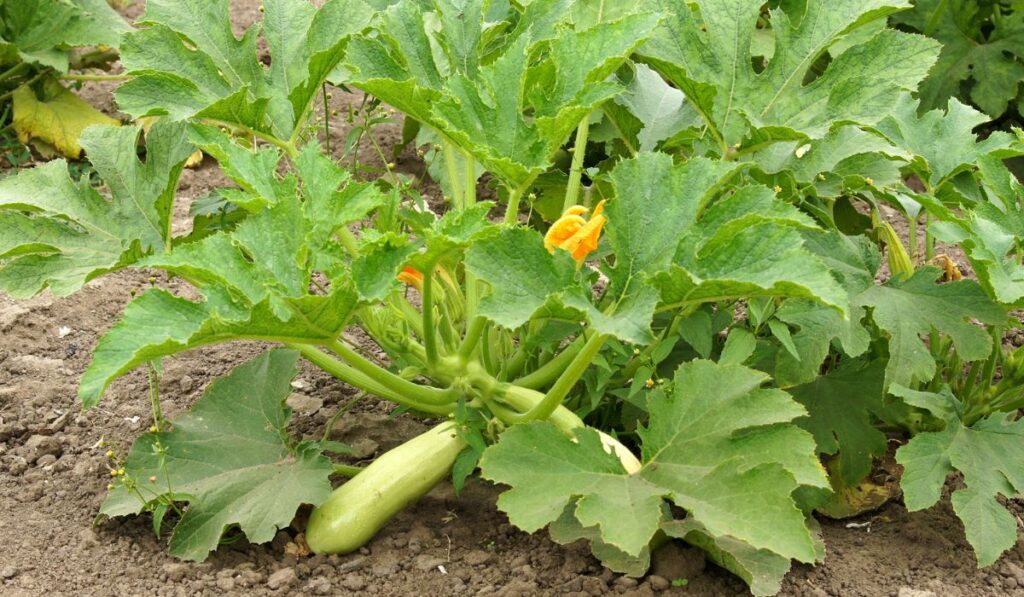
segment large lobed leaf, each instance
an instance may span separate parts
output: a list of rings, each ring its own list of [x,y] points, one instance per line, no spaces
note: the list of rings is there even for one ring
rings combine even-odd
[[[87,129],[80,140],[94,167],[110,188],[110,199],[105,198],[85,180],[74,182],[64,160],[57,160],[0,180],[0,289],[18,298],[28,297],[46,288],[59,295],[71,294],[92,278],[130,264],[147,253],[164,250],[170,243],[170,220],[174,193],[183,164],[192,151],[181,125],[158,123],[147,136],[145,163],[135,155],[141,128],[100,126]]]
[[[804,248],[800,230],[817,229],[812,220],[792,206],[777,200],[769,188],[747,186],[723,195],[724,186],[742,166],[695,157],[677,166],[667,153],[643,153],[616,166],[611,175],[615,196],[607,205],[607,243],[615,255],[615,266],[599,265],[612,282],[597,305],[590,298],[591,292],[563,250],[547,256],[539,234],[521,229],[507,229],[472,246],[467,255],[467,267],[493,288],[481,303],[481,314],[506,327],[517,327],[535,316],[587,319],[596,331],[642,345],[652,340],[650,328],[656,309],[683,306],[754,295],[804,297],[830,306],[841,318],[849,302],[846,293],[822,261]]]
[[[104,0],[17,0],[0,3],[0,58],[4,58],[7,52],[5,46],[9,46],[21,60],[54,69],[60,72],[66,72],[69,65],[69,51],[70,47],[104,45],[118,47],[121,35],[132,29]]]
[[[777,7],[771,11],[772,52],[770,56],[755,46],[754,39],[762,4],[745,0],[697,0],[697,11],[685,2],[659,0],[658,5],[668,16],[639,54],[687,95],[724,145],[732,146],[752,137],[767,139],[819,138],[838,121],[874,124],[894,105],[901,90],[913,90],[936,60],[939,44],[925,37],[884,29],[871,36],[860,35],[862,27],[910,5],[904,0],[852,0],[839,3],[811,0],[787,11]],[[832,61],[819,73],[816,64],[828,53]],[[764,58],[763,72],[754,68]]]
[[[544,0],[530,3],[519,16],[514,30],[491,45],[482,41],[493,36],[479,0],[465,2],[437,1],[429,13],[414,2],[400,2],[390,7],[378,21],[379,36],[353,39],[347,57],[352,83],[440,132],[514,189],[523,186],[550,166],[552,153],[563,143],[581,119],[596,106],[621,91],[621,86],[604,81],[649,34],[659,17],[649,13],[632,14],[628,11],[611,11],[606,19],[584,11],[573,21],[575,0]]]
[[[266,70],[256,55],[260,26],[250,27],[240,40],[232,33],[228,0],[151,0],[140,22],[149,26],[125,36],[121,59],[134,78],[115,92],[121,109],[135,116],[167,115],[174,119],[205,118],[289,140],[296,132],[320,87],[341,60],[350,35],[367,27],[373,12],[362,0],[332,0],[316,10],[307,0],[268,0],[262,28],[271,56],[271,67]]]
[[[954,510],[964,525],[968,541],[974,548],[979,566],[991,565],[1017,542],[1017,519],[997,500],[998,496],[1012,498],[1024,492],[1024,469],[1019,465],[1024,459],[1024,420],[1017,420],[1014,414],[996,413],[967,426],[964,421],[961,402],[945,388],[938,393],[919,392],[900,387],[892,390],[910,404],[925,409],[946,422],[943,431],[920,433],[897,451],[896,459],[905,468],[901,483],[907,508],[914,511],[930,507],[938,501],[948,475],[956,470],[963,474],[965,487],[954,491],[951,498]]]
[[[808,410],[808,416],[797,420],[798,425],[813,435],[820,453],[838,456],[838,463],[832,469],[846,485],[857,484],[871,472],[872,458],[884,456],[887,446],[887,436],[876,427],[877,421],[885,420],[884,363],[852,360],[835,370],[810,382],[790,390],[796,400]]]
[[[886,370],[885,381],[887,387],[894,383],[908,386],[915,382],[931,380],[935,372],[935,360],[921,337],[934,331],[950,336],[960,358],[967,362],[985,359],[991,351],[991,340],[985,329],[975,324],[974,319],[988,325],[1000,324],[1006,320],[1006,311],[992,302],[976,282],[965,280],[944,284],[935,283],[941,273],[937,268],[928,266],[919,269],[907,280],[894,279],[882,286],[873,286],[855,298],[855,305],[872,308],[872,318],[889,338],[889,363]]]
[[[278,196],[275,203],[258,208],[233,229],[176,245],[171,251],[151,255],[137,262],[139,266],[161,269],[189,281],[204,296],[202,301],[189,300],[158,289],[142,294],[126,307],[123,319],[101,338],[79,386],[79,395],[87,406],[97,403],[112,380],[140,364],[198,346],[243,339],[283,342],[323,343],[335,339],[347,325],[358,303],[358,294],[333,231],[358,218],[380,201],[380,193],[372,184],[354,182],[311,147],[300,153],[301,173],[311,178],[303,181],[303,193],[296,193],[297,181],[289,174],[292,192]],[[246,175],[266,177],[264,172],[250,172],[236,164],[228,169],[254,189],[255,185]],[[323,275],[325,281],[314,291],[313,274]],[[225,149],[233,143],[225,138],[218,141]],[[271,174],[272,184],[284,184]]]
[[[943,108],[951,98],[960,96],[965,82],[970,82],[969,98],[993,119],[1000,117],[1018,96],[1018,84],[1024,77],[1024,12],[1018,9],[1011,11],[997,19],[990,19],[992,11],[1002,11],[998,3],[980,2],[976,0],[915,0],[913,9],[895,16],[894,21],[907,25],[942,42],[942,50],[937,63],[920,87],[921,104],[924,109]]]
[[[918,115],[918,101],[904,93],[888,115],[877,123],[875,129],[897,146],[910,152],[915,156],[914,165],[931,186],[937,187],[961,171],[975,169],[978,163],[987,157],[1009,158],[1024,151],[1008,132],[995,131],[982,141],[978,141],[973,129],[987,122],[986,117],[976,110],[953,99],[946,110],[934,110]]]
[[[627,474],[617,457],[607,452],[595,431],[583,427],[570,439],[548,422],[519,425],[505,432],[480,460],[483,477],[512,486],[497,502],[515,525],[532,532],[559,519],[568,506],[581,527],[594,530],[602,545],[633,557],[640,556],[660,525],[664,498],[687,511],[687,520],[695,521],[708,536],[734,542],[736,550],[766,550],[785,560],[816,561],[819,549],[803,514],[791,495],[800,486],[827,488],[825,473],[816,457],[812,436],[790,423],[806,411],[783,391],[761,388],[768,376],[741,366],[725,366],[706,361],[694,361],[678,367],[670,395],[655,390],[648,399],[650,423],[638,431],[642,442],[643,468],[634,475]]]
[[[235,524],[253,544],[271,541],[278,529],[288,526],[301,504],[318,505],[330,495],[332,464],[313,444],[292,444],[286,431],[292,412],[285,404],[296,369],[297,353],[284,350],[268,351],[213,382],[188,413],[171,421],[171,430],[147,433],[135,442],[124,464],[125,478],[113,488],[99,511],[104,516],[121,516],[140,513],[144,504],[160,497],[188,504],[170,539],[170,553],[182,559],[200,561],[217,548],[225,532]]]

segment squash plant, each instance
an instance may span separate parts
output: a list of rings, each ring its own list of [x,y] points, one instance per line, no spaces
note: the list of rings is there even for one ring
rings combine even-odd
[[[857,494],[894,430],[913,438],[898,452],[908,508],[929,507],[950,470],[962,470],[968,485],[953,496],[980,564],[990,564],[1016,540],[1013,517],[996,499],[1020,493],[1022,357],[1004,352],[1001,333],[1021,299],[1020,188],[1000,160],[1023,152],[1019,133],[974,138],[975,110],[958,104],[919,116],[912,93],[937,59],[937,42],[883,27],[885,18],[908,5],[900,0],[811,1],[766,11],[744,0],[684,3],[656,0],[612,7],[586,0],[329,2],[317,10],[301,0],[267,0],[265,22],[236,39],[227,18],[227,2],[150,0],[142,29],[127,36],[123,59],[135,78],[117,93],[122,107],[137,116],[165,116],[145,136],[145,162],[136,158],[140,129],[92,127],[81,138],[109,192],[73,183],[59,160],[0,181],[0,288],[15,296],[73,293],[90,279],[124,267],[162,269],[196,288],[189,298],[154,288],[136,297],[97,346],[78,390],[85,406],[95,405],[119,375],[193,348],[243,339],[282,344],[212,384],[188,415],[166,422],[154,407],[154,425],[121,464],[101,513],[113,516],[151,510],[158,530],[170,509],[181,515],[169,544],[178,557],[200,561],[235,527],[253,541],[268,541],[303,502],[317,505],[305,532],[313,551],[356,550],[399,510],[452,471],[457,487],[478,467],[482,477],[509,486],[497,503],[514,525],[531,532],[547,527],[556,541],[590,540],[595,555],[615,571],[643,575],[653,549],[671,537],[687,541],[748,582],[754,594],[775,594],[792,560],[814,563],[826,556],[813,512],[840,517],[865,510]],[[444,165],[433,170],[448,200],[437,217],[410,184],[393,174],[374,182],[358,180],[324,152],[311,134],[316,93],[327,81],[359,88],[401,111]],[[299,355],[349,385],[440,423],[361,470],[332,465],[325,455],[341,446],[288,436],[287,386]],[[235,186],[220,192],[238,217],[174,238],[169,221],[182,163],[196,147],[215,157]],[[936,239],[962,244],[981,283],[963,278],[951,260],[937,261]],[[913,225],[909,250],[886,220],[882,208],[900,210]],[[261,30],[271,54],[269,69],[255,57]],[[354,476],[331,495],[331,472]],[[372,357],[374,345],[388,353],[387,364]]]

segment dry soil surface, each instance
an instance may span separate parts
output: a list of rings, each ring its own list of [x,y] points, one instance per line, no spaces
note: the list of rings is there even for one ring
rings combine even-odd
[[[165,537],[155,538],[148,517],[93,522],[110,477],[101,438],[121,454],[151,424],[146,376],[139,370],[116,382],[101,405],[83,413],[76,399],[76,385],[98,337],[114,324],[133,291],[149,285],[149,272],[123,272],[93,282],[72,298],[41,297],[19,302],[0,296],[0,546],[0,594],[153,595],[304,594],[437,595],[651,595],[655,593],[702,596],[748,594],[742,582],[707,562],[699,552],[673,544],[657,554],[651,576],[639,579],[621,578],[602,568],[583,545],[558,546],[542,534],[529,536],[512,527],[494,505],[500,488],[473,480],[458,498],[446,483],[392,521],[361,552],[345,556],[302,556],[299,548],[303,513],[269,545],[250,545],[243,541],[222,547],[205,564],[180,563],[166,554]],[[834,596],[924,595],[961,596],[1024,594],[1024,548],[1020,544],[990,569],[978,570],[947,497],[936,509],[911,514],[897,501],[874,513],[851,521],[821,521],[829,556],[823,566],[796,566],[783,586],[783,595]],[[167,416],[173,417],[188,408],[211,380],[265,348],[255,343],[203,348],[166,361],[161,386]],[[358,446],[368,458],[427,428],[425,423],[406,417],[390,418],[386,403],[363,403],[343,418],[333,435]],[[305,382],[293,430],[314,437],[353,393],[350,388],[306,364],[298,377]],[[187,205],[226,180],[210,159],[184,174],[179,198],[177,225],[187,227]],[[110,85],[90,84],[82,92],[92,102],[115,114]],[[243,26],[258,19],[258,0],[233,1],[233,17]],[[385,147],[400,136],[399,124],[378,130]],[[334,107],[341,109],[358,98],[335,90]],[[156,285],[182,291],[181,283],[157,274]],[[347,130],[339,125],[332,132],[335,148],[342,145]],[[418,169],[414,156],[407,151],[398,168]],[[141,12],[137,5],[127,8],[131,17]],[[685,587],[671,586],[676,579],[688,581]]]

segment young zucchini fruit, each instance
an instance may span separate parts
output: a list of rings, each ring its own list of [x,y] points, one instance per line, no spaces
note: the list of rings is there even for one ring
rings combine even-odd
[[[425,494],[448,475],[458,455],[467,444],[456,434],[454,422],[446,421],[384,454],[356,476],[335,490],[326,502],[313,510],[306,531],[306,540],[312,552],[326,554],[343,554],[357,550],[371,539],[392,517]]]

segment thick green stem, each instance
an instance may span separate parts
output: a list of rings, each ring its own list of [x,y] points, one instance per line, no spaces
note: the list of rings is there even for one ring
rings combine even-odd
[[[321,85],[322,98],[324,110],[324,123],[325,145],[328,156],[332,154],[331,143],[331,131],[330,120],[331,110],[329,100],[329,95],[327,91],[327,86],[325,83]]]
[[[510,189],[510,195],[503,222],[507,225],[512,225],[518,223],[519,208],[522,197],[530,188],[536,179],[536,174],[515,189]]]
[[[46,69],[24,82],[20,87],[31,85],[42,79],[50,74],[50,70]],[[17,89],[17,88],[0,95],[0,101],[5,101],[13,96]]]
[[[505,384],[497,392],[503,402],[516,411],[528,413],[540,406],[547,397],[542,393],[512,384]],[[583,420],[570,410],[559,404],[546,419],[568,435],[572,435],[575,429],[585,426]],[[515,424],[522,421],[522,415],[516,413],[506,412],[504,418],[507,423]]]
[[[0,82],[15,77],[19,75],[30,67],[30,64],[26,62],[21,62],[1,73],[0,74]]]
[[[422,299],[422,324],[424,344],[428,366],[432,367],[438,362],[437,333],[434,316],[433,281],[433,265],[427,271],[423,272]]]
[[[475,276],[467,269],[464,274],[466,303],[465,308],[465,317],[467,329],[472,325],[475,319],[477,306],[479,298],[479,288]],[[474,158],[468,152],[464,154],[465,168],[465,193],[463,203],[463,209],[468,208],[476,203],[476,184],[477,178]]]
[[[152,414],[154,421],[154,425],[157,431],[162,431],[164,427],[162,411],[160,402],[159,389],[159,375],[155,366],[149,362],[149,373],[150,394]]]
[[[909,220],[909,232],[908,234],[909,250],[911,256],[912,264],[916,266],[919,262],[918,222],[918,218],[916,217]]]
[[[346,362],[354,368],[371,379],[394,392],[407,396],[419,402],[437,405],[448,405],[456,401],[451,391],[419,385],[404,379],[384,369],[367,359],[354,350],[343,343],[336,340],[328,344],[329,348],[340,356]]]
[[[512,382],[516,385],[532,389],[539,390],[552,384],[572,362],[583,348],[586,341],[584,336],[580,336],[567,346],[552,360],[529,374],[519,378]]]
[[[134,78],[133,75],[124,74],[108,75],[98,75],[80,74],[68,73],[60,76],[60,80],[81,81],[124,81]]]
[[[341,226],[336,230],[336,235],[341,245],[352,258],[358,257],[360,252],[358,247],[358,243],[353,233],[345,226]]]
[[[982,376],[982,383],[991,386],[994,380],[995,371],[1002,353],[1002,345],[1003,327],[998,325],[991,328],[992,346],[992,352],[985,364]]]
[[[258,131],[242,124],[212,119],[205,119],[203,123],[236,130],[264,141],[285,151],[289,158],[293,160],[297,158],[299,154],[297,147],[293,141],[286,141],[275,136]]]
[[[363,471],[363,467],[335,463],[333,466],[334,470],[333,471],[334,474],[350,478],[354,477]]]
[[[422,339],[424,335],[423,325],[421,313],[416,310],[405,298],[397,298],[394,302],[403,317],[412,328],[415,334]]]
[[[590,122],[590,114],[588,113],[581,121],[578,126],[574,145],[573,156],[565,198],[564,200],[563,211],[577,204],[589,134]]]
[[[507,225],[511,225],[518,222],[518,216],[519,206],[522,196],[525,192],[525,188],[519,188],[511,191],[503,222]]]
[[[477,178],[475,161],[471,154],[464,152],[463,157],[465,163],[465,167],[464,171],[465,175],[464,197],[463,204],[464,208],[470,207],[476,203],[476,188]]]
[[[456,160],[457,148],[450,142],[445,142],[443,150],[445,158],[446,167],[450,190],[452,195],[450,199],[452,203],[455,207],[459,207],[464,198],[461,181]]]
[[[535,391],[504,383],[497,391],[505,403],[519,411],[531,411],[538,407],[546,400],[545,396]],[[600,431],[596,430],[606,451],[617,456],[628,474],[634,474],[640,471],[642,464],[631,451],[617,440]],[[553,424],[563,433],[572,438],[575,438],[575,430],[584,427],[586,423],[566,407],[559,404],[546,419]],[[509,423],[514,424],[518,415],[492,403],[491,407],[499,417]]]
[[[482,317],[475,317],[471,322],[459,351],[460,358],[465,362],[469,361],[476,349],[486,329],[487,323],[486,319]]]
[[[939,24],[942,20],[942,17],[947,8],[948,0],[940,0],[939,5],[935,8],[922,33],[927,36],[931,36]],[[998,12],[998,7],[995,12]]]
[[[454,412],[454,404],[432,404],[420,402],[413,397],[407,396],[391,389],[369,376],[310,345],[302,344],[290,344],[289,347],[299,352],[309,361],[335,377],[363,391],[412,409],[435,415],[446,415]]]
[[[935,241],[934,237],[930,231],[930,227],[932,218],[931,214],[926,214],[925,241],[925,261],[930,262],[935,258]]]
[[[512,417],[515,422],[526,422],[548,418],[562,403],[562,402],[582,376],[607,340],[607,335],[596,334],[590,338],[549,390],[542,401],[526,413]]]

